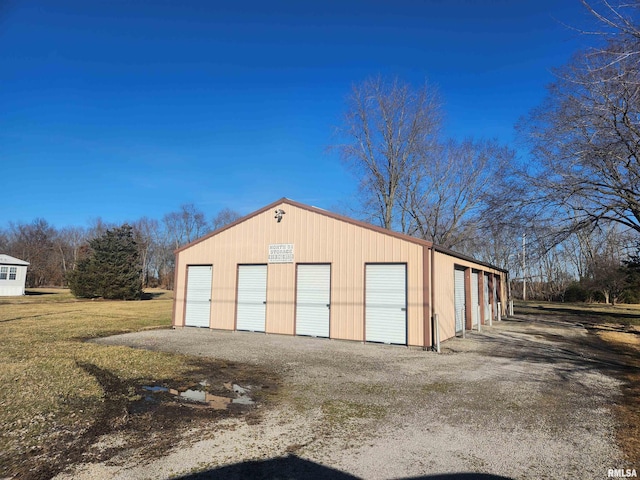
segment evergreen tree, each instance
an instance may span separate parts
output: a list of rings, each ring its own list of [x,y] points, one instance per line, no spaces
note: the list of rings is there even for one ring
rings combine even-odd
[[[142,291],[140,258],[132,227],[126,224],[120,227],[107,230],[104,234],[90,241],[87,255],[79,261],[76,270],[69,273],[68,282],[74,296],[87,298],[102,297],[106,299],[114,299],[131,300],[140,298]]]

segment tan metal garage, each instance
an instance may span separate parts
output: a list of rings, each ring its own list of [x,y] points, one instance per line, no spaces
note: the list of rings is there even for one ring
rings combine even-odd
[[[506,271],[436,246],[429,242],[381,228],[286,199],[281,199],[176,251],[176,273],[173,323],[175,327],[191,326],[230,330],[239,330],[429,347],[433,345],[432,321],[436,313],[439,319],[441,340],[446,340],[464,328],[469,329],[478,322],[486,325],[490,315],[497,315],[499,301],[504,315]]]

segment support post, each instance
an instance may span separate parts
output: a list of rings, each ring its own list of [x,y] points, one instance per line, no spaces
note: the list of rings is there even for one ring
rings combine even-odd
[[[498,302],[497,305],[497,321],[500,322],[501,320],[501,302]]]
[[[433,317],[434,319],[435,344],[436,352],[440,354],[440,339],[439,320],[439,316],[436,312]]]

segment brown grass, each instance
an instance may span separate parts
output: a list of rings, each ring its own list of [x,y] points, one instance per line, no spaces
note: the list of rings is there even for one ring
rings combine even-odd
[[[67,290],[37,290],[26,296],[0,299],[0,436],[0,477],[13,475],[19,478],[50,478],[67,463],[80,460],[95,439],[100,435],[122,427],[127,421],[134,427],[142,425],[129,415],[130,407],[140,400],[140,386],[149,384],[186,385],[207,378],[223,375],[225,382],[248,373],[239,366],[222,365],[215,361],[123,347],[107,346],[81,341],[86,339],[152,328],[169,328],[171,320],[172,292],[157,290],[149,291],[150,300],[126,302],[118,301],[80,301],[73,298]],[[168,414],[163,418],[156,418],[158,429],[169,429],[173,416]],[[187,414],[183,420],[192,420]]]
[[[640,335],[636,332],[623,332],[597,329],[595,332],[599,339],[606,343],[616,353],[619,360],[624,362],[627,368],[620,372],[619,377],[624,381],[623,392],[624,401],[614,407],[620,426],[616,432],[620,444],[627,458],[631,465],[637,465],[640,459]]]

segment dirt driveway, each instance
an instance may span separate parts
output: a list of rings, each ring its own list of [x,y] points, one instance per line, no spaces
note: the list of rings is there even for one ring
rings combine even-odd
[[[88,464],[57,478],[259,478],[351,478],[380,479],[425,476],[429,478],[606,478],[609,468],[636,468],[640,465],[625,465],[615,441],[615,424],[610,406],[620,399],[620,382],[608,374],[581,343],[589,334],[580,326],[543,321],[533,323],[510,320],[444,343],[442,355],[400,347],[296,337],[193,329],[149,331],[101,339],[100,343],[170,351],[261,365],[278,373],[284,380],[279,392],[257,417],[226,419],[211,432],[189,431],[184,435],[191,440],[158,460],[140,462],[134,455],[106,464]],[[484,473],[485,477],[444,474]]]

